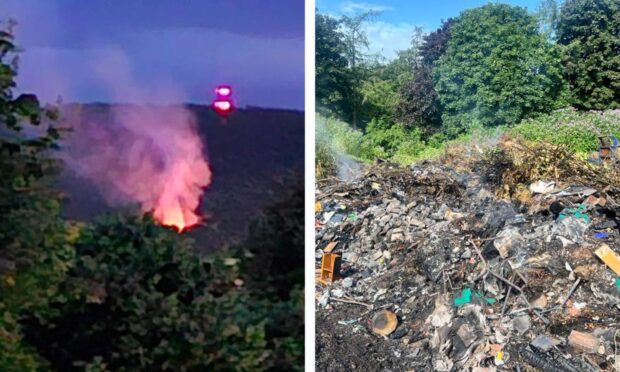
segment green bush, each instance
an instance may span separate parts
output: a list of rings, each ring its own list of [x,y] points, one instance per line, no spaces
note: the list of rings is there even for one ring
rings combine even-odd
[[[322,178],[336,171],[338,164],[338,158],[345,155],[358,160],[363,160],[363,144],[362,139],[363,135],[361,131],[352,129],[348,124],[334,118],[327,118],[317,113],[317,117],[315,127],[315,160],[316,174],[317,178]]]
[[[362,82],[360,88],[360,93],[362,96],[362,104],[360,108],[360,116],[366,118],[372,118],[391,119],[398,108],[401,104],[401,97],[397,90],[396,82],[382,79],[376,76],[372,76]]]
[[[262,218],[257,219],[250,229],[249,237],[238,248],[239,256],[244,257],[249,254],[252,258],[240,260],[240,269],[246,276],[246,287],[252,296],[252,300],[264,304],[264,311],[269,314],[265,326],[266,331],[267,349],[272,352],[262,365],[267,369],[292,371],[303,370],[304,360],[304,245],[304,200],[305,190],[303,176],[297,174],[291,183],[296,186],[280,201],[265,209]]]
[[[57,315],[43,320],[33,315],[24,322],[26,338],[51,364],[54,369],[66,371],[96,363],[102,363],[112,370],[129,371],[217,369],[240,370],[257,370],[269,355],[266,345],[265,332],[266,315],[262,303],[250,300],[248,292],[234,283],[243,277],[238,269],[239,259],[224,254],[201,257],[196,254],[190,241],[167,229],[155,225],[149,217],[109,217],[83,229],[76,245],[76,259],[63,286],[68,296],[56,299],[49,305]]]
[[[375,149],[386,157],[391,158],[401,147],[403,151],[419,151],[424,145],[421,139],[421,131],[417,128],[409,129],[401,124],[392,124],[383,119],[373,119],[368,125],[364,138],[365,146]]]
[[[315,168],[316,178],[320,179],[334,173],[337,167],[335,155],[328,141],[323,138],[316,136],[315,139]]]
[[[525,120],[510,130],[512,133],[520,135],[529,140],[546,141],[551,143],[567,145],[572,152],[584,154],[598,150],[598,136],[613,135],[620,138],[620,110],[594,111],[582,112],[571,108],[556,111],[552,113]]]
[[[333,118],[329,118],[317,117],[317,124],[323,127],[325,131],[324,134],[331,145],[334,151],[354,157],[359,157],[362,138],[363,135],[361,131],[353,129],[346,123]],[[321,129],[317,129],[318,132]]]

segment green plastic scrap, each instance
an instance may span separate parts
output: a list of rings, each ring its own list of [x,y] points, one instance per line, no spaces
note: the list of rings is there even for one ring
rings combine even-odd
[[[348,215],[348,219],[351,221],[353,221],[357,220],[357,213],[353,212]]]
[[[470,288],[466,288],[464,289],[463,289],[461,297],[459,297],[455,298],[454,303],[457,307],[459,307],[468,303],[470,303],[471,299],[472,290]]]
[[[455,298],[454,302],[455,306],[459,307],[471,302],[472,292],[471,288],[466,288],[462,290],[462,292],[461,297],[459,297]],[[484,299],[486,303],[490,304],[491,305],[497,302],[497,300],[493,298],[484,297],[480,292],[476,292],[475,295],[478,298]]]
[[[617,290],[620,292],[620,277],[618,277],[615,282]]]
[[[571,214],[576,217],[583,219],[587,224],[590,220],[590,216],[586,213],[587,210],[585,205],[581,204],[578,208],[566,208],[565,212]],[[563,219],[567,217],[567,215],[563,212],[559,215],[559,219]]]
[[[497,302],[497,300],[493,298],[483,297],[478,291],[476,294],[477,297],[482,298],[489,304],[491,305]]]

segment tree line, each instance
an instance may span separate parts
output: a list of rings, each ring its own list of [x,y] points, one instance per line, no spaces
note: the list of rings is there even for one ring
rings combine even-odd
[[[397,52],[397,58],[387,62],[375,55],[367,55],[368,43],[363,26],[375,18],[377,13],[366,13],[353,17],[335,17],[317,11],[316,26],[316,94],[317,112],[323,116],[336,118],[364,131],[371,147],[391,146],[384,139],[397,132],[402,136],[414,135],[421,141],[441,141],[457,137],[474,129],[509,126],[536,115],[571,106],[579,110],[599,110],[620,108],[620,3],[615,0],[566,0],[560,5],[554,0],[542,0],[536,12],[530,13],[522,7],[493,3],[464,11],[456,17],[445,20],[437,30],[424,35],[419,29],[414,32],[410,48]]]

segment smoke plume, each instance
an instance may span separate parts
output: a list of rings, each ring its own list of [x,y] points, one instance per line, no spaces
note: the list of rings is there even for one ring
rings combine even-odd
[[[65,119],[74,131],[66,145],[65,160],[69,167],[80,176],[89,180],[97,186],[110,205],[138,203],[144,213],[152,212],[155,219],[163,225],[176,227],[180,231],[200,222],[201,218],[196,212],[204,189],[211,181],[211,172],[204,154],[204,145],[196,129],[196,119],[192,112],[181,105],[116,104],[109,106],[109,111],[105,117],[82,115],[78,112],[66,114]],[[111,53],[100,60],[93,70],[105,86],[120,97],[130,97],[139,102],[159,101],[182,102],[179,93],[169,85],[159,87],[153,94],[149,94],[132,83],[130,68],[122,53]]]

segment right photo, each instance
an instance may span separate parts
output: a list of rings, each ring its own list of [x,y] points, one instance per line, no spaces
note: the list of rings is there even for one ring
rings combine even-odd
[[[613,0],[406,1],[400,0],[360,2],[316,0],[316,161],[315,225],[316,371],[620,371],[620,76],[620,2]]]

